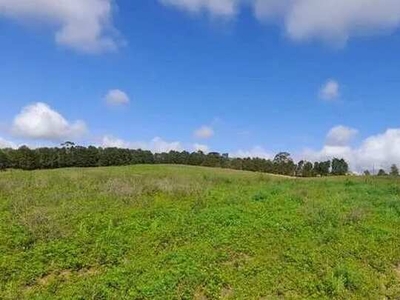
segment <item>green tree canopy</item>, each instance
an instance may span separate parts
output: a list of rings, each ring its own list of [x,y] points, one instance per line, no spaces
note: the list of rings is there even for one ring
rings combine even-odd
[[[343,159],[334,158],[332,161],[332,169],[331,174],[336,176],[340,176],[345,175],[349,172],[349,167],[347,162]]]
[[[387,176],[387,174],[385,170],[381,169],[379,170],[377,175],[380,176]]]
[[[241,158],[241,157],[232,158],[226,153],[221,154],[217,152],[213,152],[206,154],[200,151],[190,153],[186,151],[173,151],[161,153],[153,153],[150,151],[138,149],[108,148],[96,147],[92,146],[86,147],[77,145],[72,142],[65,142],[59,147],[50,148],[46,147],[34,149],[23,146],[18,149],[10,149],[0,150],[0,169],[11,168],[28,170],[41,169],[50,169],[70,167],[87,167],[110,166],[118,166],[140,164],[178,164],[225,168],[284,175],[310,177],[318,175],[324,176],[329,174],[329,170],[331,165],[331,161],[313,163],[306,161],[301,161],[297,164],[294,162],[289,153],[285,152],[278,153],[273,160],[254,157]],[[342,175],[347,173],[348,169],[348,164],[342,159],[335,159],[332,167],[333,175]]]
[[[9,159],[7,155],[4,151],[0,150],[0,171],[4,170],[9,167]]]
[[[393,164],[391,167],[390,175],[393,176],[399,176],[399,170],[396,164]]]
[[[370,176],[371,174],[369,170],[365,170],[364,172],[364,176]]]

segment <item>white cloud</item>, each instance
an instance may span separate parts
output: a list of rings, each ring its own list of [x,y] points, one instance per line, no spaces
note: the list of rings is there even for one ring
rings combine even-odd
[[[354,150],[349,146],[336,146],[324,145],[322,149],[318,151],[310,150],[312,149],[307,149],[303,154],[303,158],[313,161],[319,161],[336,158],[344,158],[347,162],[351,163],[353,168],[355,167],[354,162]]]
[[[400,24],[400,2],[396,0],[290,0],[254,0],[255,12],[258,18],[262,20],[278,17],[282,19],[287,33],[293,40],[317,39],[340,45],[345,44],[350,37],[370,34],[374,34],[381,31],[394,30],[398,28]]]
[[[338,45],[343,45],[352,37],[378,34],[393,31],[400,27],[400,2],[396,0],[238,0],[159,0],[163,5],[175,7],[193,14],[207,13],[214,17],[232,18],[239,14],[241,9],[245,6],[253,7],[255,16],[262,21],[273,21],[282,23],[288,37],[293,40],[300,41],[315,39]],[[0,0],[0,16],[24,22],[33,21],[48,25],[55,30],[55,39],[58,44],[86,53],[97,53],[107,51],[112,51],[118,48],[117,32],[112,23],[114,0]]]
[[[255,16],[261,21],[272,21],[282,23],[288,37],[297,41],[315,39],[341,46],[345,44],[351,37],[378,34],[382,32],[393,31],[400,27],[400,2],[396,0],[159,0],[162,4],[174,6],[191,13],[208,12],[211,16],[224,17],[233,17],[238,14],[241,8],[245,6],[253,7]]]
[[[114,147],[121,148],[138,149],[149,150],[155,153],[167,152],[172,151],[182,151],[184,150],[180,142],[168,142],[159,137],[154,137],[151,141],[147,142],[140,141],[134,142],[129,142],[109,135],[103,137],[101,143],[102,147]]]
[[[34,21],[46,24],[56,28],[55,39],[58,44],[83,52],[90,53],[96,53],[115,50],[118,46],[114,37],[116,32],[112,25],[112,8],[113,0],[0,0],[0,17],[2,16],[20,21]]]
[[[282,23],[287,36],[293,40],[300,41],[315,39],[343,46],[351,37],[377,34],[394,31],[400,27],[400,2],[396,0],[237,0],[159,0],[163,5],[175,7],[193,14],[199,14],[204,12],[214,17],[227,18],[232,18],[239,14],[241,9],[245,6],[253,7],[255,16],[262,21],[272,21]],[[58,44],[86,53],[96,53],[115,50],[120,45],[117,38],[118,34],[112,23],[113,6],[117,5],[114,0],[0,0],[0,17],[4,17],[22,22],[33,21],[48,25],[55,30],[55,39]]]
[[[127,142],[121,139],[108,135],[102,138],[101,146],[103,147],[116,148],[130,148],[130,144]]]
[[[191,13],[199,13],[204,11],[214,16],[225,17],[230,17],[234,16],[237,12],[238,8],[239,0],[159,0],[162,4],[167,5],[174,6],[182,10],[187,11]]]
[[[305,157],[312,160],[316,160],[331,159],[335,157],[344,158],[348,161],[353,171],[360,172],[367,169],[371,170],[374,169],[376,170],[381,168],[388,169],[392,163],[400,166],[400,128],[396,129],[389,129],[384,133],[372,136],[367,138],[361,143],[359,147],[351,147],[347,145],[325,145],[320,151],[306,150],[304,154]]]
[[[20,113],[20,114],[15,117],[12,128],[12,133],[18,136],[31,139],[35,139],[55,141],[71,138],[77,138],[85,134],[87,130],[85,123],[81,121],[78,121],[71,123],[64,118],[60,113],[50,108],[47,104],[39,102],[35,104],[24,107]]]
[[[275,156],[274,155],[267,151],[262,147],[258,146],[255,147],[249,150],[239,150],[236,152],[230,154],[231,157],[246,158],[258,158],[271,159]]]
[[[169,142],[165,141],[161,138],[159,137],[155,137],[150,143],[148,148],[154,152],[159,153],[163,152],[176,151],[182,151],[184,150],[180,142]]]
[[[359,165],[371,168],[371,162],[375,167],[383,168],[387,169],[391,164],[395,163],[400,165],[400,129],[388,129],[385,133],[369,137],[363,143],[361,147],[357,150],[356,154]]]
[[[6,140],[5,139],[0,137],[0,149],[9,148],[17,148],[17,145],[13,142]]]
[[[214,134],[214,131],[212,127],[206,126],[202,126],[194,132],[194,136],[197,138],[203,139],[207,139],[211,138]]]
[[[110,105],[124,105],[129,104],[130,100],[129,96],[123,91],[122,91],[118,89],[113,89],[115,90],[110,90],[105,97],[106,102]]]
[[[210,150],[208,146],[207,145],[199,144],[197,144],[197,143],[193,145],[193,150],[197,152],[198,151],[202,151],[204,153],[208,153]]]
[[[358,134],[358,130],[340,125],[333,128],[329,131],[327,137],[326,141],[326,145],[333,146],[345,146],[349,144],[354,137]]]
[[[329,101],[337,99],[340,95],[340,87],[339,83],[335,80],[328,80],[321,88],[319,94],[319,95],[321,99]]]

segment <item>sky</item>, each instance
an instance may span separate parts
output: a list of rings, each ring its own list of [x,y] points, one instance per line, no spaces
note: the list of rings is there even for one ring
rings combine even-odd
[[[150,149],[155,152],[180,150],[228,153],[232,156],[273,158],[279,151],[289,151],[295,159],[321,160],[336,157],[346,158],[355,172],[370,169],[389,168],[392,163],[400,164],[400,2],[396,0],[97,0],[0,0],[0,148],[27,145],[33,147],[58,145],[65,140],[73,140],[76,144]]]

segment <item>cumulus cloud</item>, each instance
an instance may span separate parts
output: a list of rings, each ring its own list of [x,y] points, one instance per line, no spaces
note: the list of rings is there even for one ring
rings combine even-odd
[[[196,138],[203,139],[208,139],[214,136],[214,131],[212,127],[208,126],[203,126],[196,130],[195,129],[194,135]]]
[[[395,0],[256,0],[158,0],[161,4],[196,14],[204,12],[214,17],[231,18],[235,17],[245,5],[253,8],[255,16],[262,21],[274,21],[282,24],[287,35],[291,40],[302,41],[312,39],[320,40],[337,45],[343,45],[352,37],[370,35],[394,31],[400,27],[400,2]],[[118,48],[117,30],[112,25],[112,14],[115,0],[0,0],[0,16],[24,22],[31,20],[46,24],[55,29],[55,39],[58,44],[83,52],[96,53],[107,51],[112,51]]]
[[[318,151],[308,149],[304,152],[303,157],[308,160],[312,160],[319,161],[336,158],[343,158],[347,160],[348,162],[352,164],[352,168],[354,169],[355,167],[353,153],[354,155],[354,150],[349,146],[336,146],[324,145],[322,149]]]
[[[15,118],[12,127],[12,133],[17,136],[32,139],[43,140],[58,141],[71,138],[77,138],[83,135],[87,132],[87,128],[84,122],[82,121],[69,122],[58,112],[50,108],[47,104],[39,102],[35,104],[24,107],[20,113]]]
[[[246,6],[252,7],[256,18],[262,21],[273,21],[282,24],[287,36],[293,40],[300,41],[315,39],[338,45],[344,45],[351,37],[370,35],[394,31],[400,27],[400,2],[396,0],[257,0],[158,0],[161,4],[179,9],[194,14],[206,13],[214,17],[232,18],[239,14],[241,9]],[[85,53],[96,53],[116,50],[119,45],[117,30],[113,27],[112,18],[114,0],[0,0],[0,17],[4,17],[22,22],[33,21],[48,25],[55,30],[55,41],[59,44]]]
[[[319,94],[320,98],[324,100],[331,101],[337,99],[340,95],[340,87],[339,83],[335,80],[328,80],[321,88]]]
[[[358,134],[358,130],[349,127],[343,126],[340,125],[333,128],[329,131],[327,135],[326,144],[330,146],[345,146],[349,144],[354,137]]]
[[[400,165],[400,128],[396,129],[389,129],[385,132],[381,134],[371,136],[367,138],[357,147],[351,147],[343,143],[339,143],[336,145],[330,145],[326,144],[320,151],[306,150],[304,154],[305,157],[312,160],[316,160],[331,159],[335,157],[344,158],[349,162],[352,170],[357,172],[361,172],[366,169],[370,170],[383,168],[388,170],[391,164],[396,164]]]
[[[13,142],[6,140],[5,139],[0,137],[0,149],[9,148],[17,148],[17,145]]]
[[[122,91],[118,89],[113,89],[115,90],[110,90],[105,97],[106,102],[110,105],[118,106],[119,105],[125,105],[129,104],[130,100],[129,96],[123,91]]]
[[[117,138],[113,136],[107,135],[102,138],[101,146],[103,147],[116,148],[130,148],[130,144],[127,142],[121,139]]]
[[[197,144],[197,143],[193,145],[193,150],[197,152],[198,151],[202,151],[204,153],[208,153],[210,150],[208,146],[207,145],[199,144]]]
[[[155,137],[149,144],[149,149],[157,153],[173,151],[182,151],[184,150],[180,142],[168,142],[159,137]]]
[[[151,141],[147,142],[139,141],[133,142],[129,142],[109,135],[103,137],[101,143],[102,147],[112,147],[121,148],[136,149],[149,150],[155,153],[159,153],[173,151],[183,151],[183,148],[180,142],[175,141],[173,142],[169,142],[159,137],[154,137]]]
[[[259,19],[264,20],[273,17],[277,17],[282,19],[287,33],[289,37],[295,40],[318,39],[340,45],[345,44],[350,37],[362,35],[373,34],[381,31],[394,30],[398,28],[400,24],[400,2],[396,0],[326,0],[322,1],[318,0],[254,0],[255,12]]]
[[[238,8],[239,0],[159,0],[162,4],[176,7],[182,10],[187,11],[191,13],[195,13],[206,12],[213,16],[226,17],[230,17],[234,16],[237,12]]]
[[[162,4],[174,6],[192,13],[207,11],[211,16],[224,17],[233,17],[239,13],[240,9],[245,6],[252,6],[255,16],[261,21],[274,21],[282,24],[288,37],[293,40],[300,41],[311,39],[315,39],[341,46],[345,44],[351,37],[396,30],[400,25],[400,2],[395,0],[284,0],[159,0]]]
[[[386,169],[393,163],[400,165],[400,129],[388,129],[385,133],[369,137],[364,141],[362,145],[357,151],[357,157],[359,164],[366,167],[372,163],[373,163],[375,167],[385,168]]]
[[[0,15],[5,17],[26,22],[29,20],[46,24],[56,29],[55,35],[55,39],[58,44],[83,52],[92,53],[96,53],[115,50],[118,46],[115,37],[115,30],[112,25],[112,0],[12,0],[0,0]]]
[[[269,152],[262,147],[258,146],[256,146],[249,150],[239,150],[235,152],[230,154],[231,157],[246,158],[258,158],[271,159],[275,156]]]

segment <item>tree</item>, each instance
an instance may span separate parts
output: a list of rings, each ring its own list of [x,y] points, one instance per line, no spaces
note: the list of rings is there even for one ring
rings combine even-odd
[[[189,157],[188,162],[189,165],[199,166],[203,163],[205,158],[205,154],[201,151],[200,150],[196,152],[192,152]]]
[[[384,171],[386,170],[380,169],[378,172],[377,176],[387,176],[387,173]]]
[[[30,149],[26,146],[23,146],[16,150],[16,164],[20,169],[27,170],[32,170],[37,169],[39,165],[38,161],[38,157],[34,151]]]
[[[314,176],[313,165],[311,162],[305,162],[303,170],[303,176],[306,177],[312,177]]]
[[[328,161],[320,162],[315,162],[314,165],[314,175],[324,176],[328,176],[330,172],[331,165],[331,161],[329,159]]]
[[[104,148],[91,146],[87,147],[76,145],[72,142],[67,141],[59,147],[49,148],[38,148],[33,150],[25,146],[23,146],[18,149],[8,149],[0,150],[0,169],[11,168],[28,170],[41,169],[50,169],[70,167],[87,167],[110,166],[117,166],[141,164],[178,164],[225,168],[284,175],[310,177],[318,175],[323,176],[329,175],[331,165],[330,161],[312,163],[307,161],[301,161],[296,165],[288,152],[281,152],[276,155],[273,161],[268,159],[253,157],[255,158],[230,158],[228,153],[221,154],[217,152],[213,152],[206,154],[200,151],[191,153],[184,151],[180,152],[176,151],[171,151],[167,153],[152,153],[151,151],[117,148]],[[348,164],[342,159],[335,159],[332,163],[332,174],[339,175],[345,175],[348,171]],[[398,172],[393,171],[392,174],[398,174]]]
[[[288,163],[292,161],[290,153],[286,152],[279,152],[275,157],[273,161],[277,164]]]
[[[319,165],[319,174],[322,176],[328,176],[330,171],[331,166],[331,162],[329,159],[328,161],[322,162]],[[344,161],[344,165],[345,163],[344,167],[347,168],[346,173],[348,172],[348,168],[347,164],[343,159],[342,161],[342,165]]]
[[[221,167],[223,158],[218,152],[211,152],[206,155],[205,156],[205,160],[204,160],[202,165],[204,166],[211,167]]]
[[[58,149],[56,148],[40,148],[35,150],[36,155],[38,159],[38,167],[42,169],[52,169],[57,168],[59,167],[58,162],[59,162]]]
[[[343,159],[334,158],[332,161],[332,169],[331,174],[336,176],[340,176],[345,175],[348,173],[349,169],[349,167],[346,161]]]
[[[290,155],[290,153],[284,152],[279,152],[275,157],[273,161],[275,168],[275,172],[279,174],[291,176],[295,174],[296,165],[294,163]]]
[[[243,168],[243,162],[241,158],[235,158],[230,161],[230,168],[237,170],[242,170]]]
[[[399,177],[399,170],[396,164],[393,164],[391,167],[390,175],[393,176],[397,177],[398,175]]]
[[[303,176],[304,168],[305,161],[304,160],[300,160],[302,161],[299,161],[296,167],[296,175],[297,177],[301,177]]]
[[[4,151],[0,150],[0,171],[2,171],[6,170],[9,166],[9,160],[7,155]]]
[[[75,147],[75,143],[70,141],[67,141],[61,144],[61,145],[63,148],[70,149],[74,147]]]
[[[369,170],[365,170],[364,172],[364,176],[370,176],[371,174]]]

